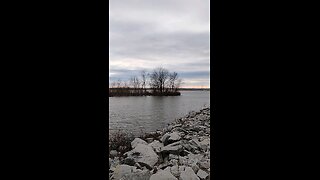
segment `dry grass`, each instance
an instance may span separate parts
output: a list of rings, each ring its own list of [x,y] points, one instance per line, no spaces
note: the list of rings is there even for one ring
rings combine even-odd
[[[130,134],[120,130],[119,131],[112,133],[109,137],[109,152],[112,150],[117,150],[122,155],[126,152],[131,150],[131,143],[134,139],[134,138],[133,134]]]

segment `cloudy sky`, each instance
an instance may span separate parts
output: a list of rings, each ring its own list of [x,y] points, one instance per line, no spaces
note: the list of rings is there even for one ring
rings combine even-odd
[[[183,80],[183,87],[209,87],[210,80],[209,76],[210,68],[209,33],[210,35],[209,20],[209,0],[109,0],[109,81],[115,81],[119,79],[126,80],[135,75],[139,75],[140,70],[145,70],[151,72],[152,69],[161,66],[171,71],[176,71]]]

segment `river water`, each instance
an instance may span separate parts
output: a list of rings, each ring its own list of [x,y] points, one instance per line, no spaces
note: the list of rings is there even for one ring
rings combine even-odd
[[[188,112],[200,110],[202,107],[210,105],[210,91],[181,91],[181,96],[175,96],[159,97],[153,96],[133,97],[135,96],[127,97],[109,97],[109,130],[112,134],[112,132],[119,129],[131,133],[138,135],[142,132],[149,132],[164,128],[167,124],[174,121],[174,119],[179,118],[187,114]]]

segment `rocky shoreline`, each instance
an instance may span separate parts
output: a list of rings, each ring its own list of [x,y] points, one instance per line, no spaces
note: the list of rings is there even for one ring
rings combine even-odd
[[[146,134],[145,138],[135,138],[131,143],[131,150],[121,155],[117,150],[111,150],[109,154],[109,179],[116,180],[205,180],[210,179],[210,107],[206,107],[197,112],[191,112],[186,116],[176,120],[161,131],[153,132]]]

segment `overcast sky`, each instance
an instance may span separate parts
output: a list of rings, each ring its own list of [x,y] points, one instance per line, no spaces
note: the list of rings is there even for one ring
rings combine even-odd
[[[209,25],[209,0],[109,0],[109,80],[114,81],[119,79],[126,80],[131,76],[136,75],[143,69],[150,72],[154,68],[161,66],[171,71],[176,71],[184,81],[183,87],[209,87],[210,80],[209,79],[210,65],[209,52],[209,36],[210,32]]]

